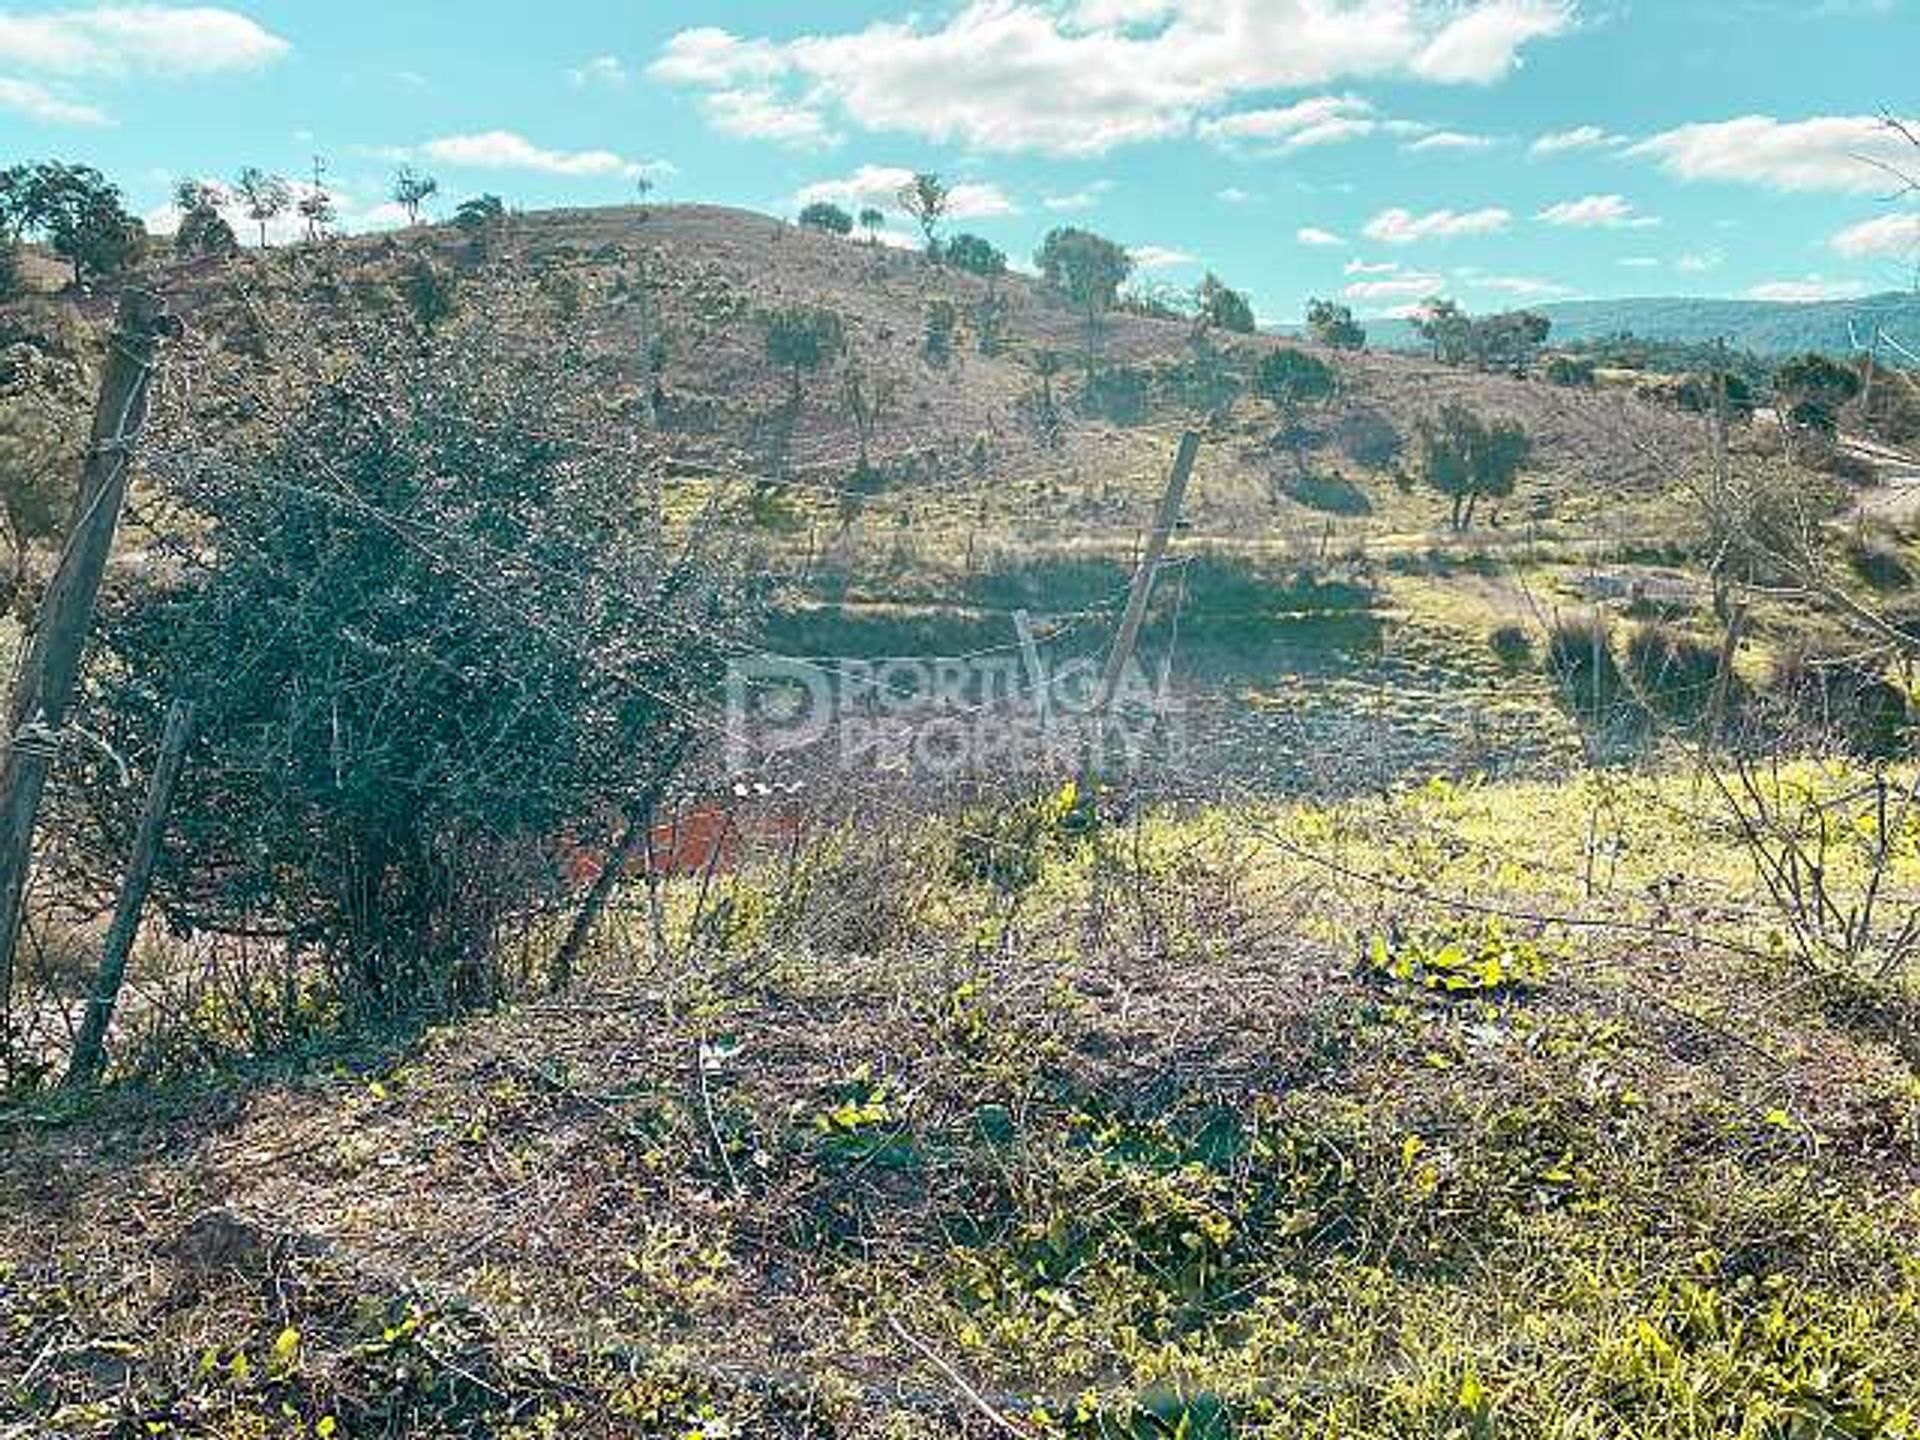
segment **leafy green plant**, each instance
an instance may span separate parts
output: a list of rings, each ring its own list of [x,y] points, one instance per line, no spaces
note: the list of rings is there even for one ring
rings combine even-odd
[[[1540,942],[1513,934],[1504,921],[1491,917],[1478,922],[1464,922],[1404,937],[1373,936],[1367,946],[1366,966],[1373,975],[1447,996],[1471,996],[1519,993],[1536,987],[1548,979],[1549,952]]]

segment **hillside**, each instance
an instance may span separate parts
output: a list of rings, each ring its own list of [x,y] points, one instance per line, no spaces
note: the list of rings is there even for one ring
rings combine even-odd
[[[1550,317],[1556,342],[1598,340],[1625,334],[1661,341],[1705,344],[1724,339],[1730,347],[1772,358],[1811,351],[1846,357],[1881,330],[1920,352],[1920,292],[1896,291],[1855,299],[1802,303],[1681,297],[1553,302],[1526,307]],[[1384,348],[1417,352],[1424,344],[1406,321],[1384,320],[1367,323],[1371,341]]]
[[[1870,466],[1762,420],[1710,457],[1704,420],[1646,398],[1116,314],[1098,328],[1028,278],[983,278],[732,209],[675,206],[517,214],[484,247],[451,226],[150,269],[179,312],[105,600],[159,599],[123,651],[100,633],[46,834],[121,874],[106,807],[144,794],[157,706],[196,724],[165,855],[214,919],[197,927],[150,903],[100,1086],[57,1087],[103,926],[77,899],[32,903],[37,950],[8,992],[0,1115],[0,1439],[421,1440],[1911,1440],[1920,1425],[1919,783],[1908,750],[1909,681],[1822,611],[1907,625],[1920,551]],[[772,651],[847,681],[839,721],[925,716],[987,741],[951,771],[913,749],[731,758],[735,662]],[[1154,693],[1097,719],[1152,724],[1135,753],[1019,745],[1099,673],[1182,433],[1200,457],[1135,656]],[[1469,407],[1513,484],[1464,509],[1436,488],[1419,439],[1447,405]],[[1276,348],[1308,349],[1338,382],[1291,423],[1250,382]],[[97,353],[111,296],[19,306],[13,330],[87,328]],[[773,362],[770,321],[831,314],[820,364]],[[1757,538],[1748,515],[1836,552],[1842,584]],[[686,539],[696,607],[668,608],[661,542]],[[922,711],[893,710],[892,668],[934,676]],[[948,673],[1012,685],[978,704]]]

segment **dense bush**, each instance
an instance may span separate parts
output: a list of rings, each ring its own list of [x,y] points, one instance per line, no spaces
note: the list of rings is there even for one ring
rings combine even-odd
[[[716,562],[684,559],[637,500],[627,447],[610,437],[606,412],[578,413],[592,387],[562,366],[533,365],[500,334],[470,323],[438,337],[358,335],[344,371],[316,345],[297,401],[237,425],[206,394],[196,415],[168,414],[154,443],[154,487],[174,509],[166,533],[181,537],[179,555],[127,577],[107,598],[79,721],[142,777],[171,701],[192,701],[198,718],[154,898],[176,933],[245,937],[317,966],[351,1016],[436,1012],[495,997],[499,936],[567,895],[553,848],[566,835],[583,842],[652,802],[700,733],[746,615],[745,595]],[[61,845],[73,893],[105,894],[115,879],[141,791],[91,751]],[[558,438],[575,426],[604,446]]]
[[[943,253],[946,261],[959,269],[988,278],[1003,275],[1007,269],[1007,259],[1004,253],[982,237],[970,234],[962,234],[955,237],[945,245]]]
[[[1349,307],[1335,302],[1314,299],[1309,302],[1307,313],[1308,336],[1316,343],[1343,350],[1359,350],[1365,348],[1366,332],[1355,320]]]
[[[1213,326],[1233,333],[1252,334],[1257,326],[1251,302],[1245,294],[1229,287],[1209,271],[1195,292],[1195,308],[1200,317]]]
[[[953,356],[959,321],[957,309],[952,302],[944,299],[936,299],[927,306],[923,338],[923,352],[927,358],[937,364],[944,364]]]
[[[1120,366],[1105,366],[1088,375],[1080,395],[1080,406],[1084,413],[1104,418],[1116,424],[1127,425],[1139,424],[1147,416],[1150,387],[1146,375],[1138,369]]]
[[[1568,355],[1555,355],[1548,361],[1544,374],[1549,383],[1566,388],[1585,388],[1595,385],[1597,367],[1592,360]]]
[[[1598,618],[1582,615],[1557,616],[1547,632],[1546,667],[1568,699],[1583,715],[1596,716],[1609,707],[1621,691],[1621,678],[1607,625]]]
[[[1496,628],[1489,637],[1489,648],[1502,667],[1512,673],[1527,669],[1533,658],[1532,639],[1524,626],[1517,624],[1505,624]]]
[[[1695,715],[1706,709],[1719,673],[1719,649],[1671,627],[1656,623],[1639,626],[1629,638],[1626,649],[1628,668],[1648,703],[1682,715]]]

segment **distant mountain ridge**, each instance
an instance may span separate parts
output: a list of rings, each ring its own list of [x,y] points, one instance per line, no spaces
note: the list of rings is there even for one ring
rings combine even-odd
[[[1850,299],[1803,303],[1776,301],[1674,297],[1556,302],[1525,307],[1550,317],[1554,342],[1594,340],[1625,333],[1653,340],[1706,343],[1724,338],[1730,346],[1769,357],[1813,351],[1845,356],[1854,348],[1849,329],[1864,342],[1880,328],[1920,354],[1920,292],[1896,291]],[[1418,350],[1423,343],[1406,320],[1365,321],[1370,343],[1385,350]]]

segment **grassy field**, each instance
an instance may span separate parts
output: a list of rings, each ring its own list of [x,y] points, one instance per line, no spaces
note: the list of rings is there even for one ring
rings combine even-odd
[[[1577,786],[1435,784],[1331,807],[1240,805],[1077,833],[1061,796],[910,829],[822,830],[797,863],[668,894],[661,956],[637,907],[577,991],[373,1052],[10,1117],[0,1207],[0,1396],[31,1435],[788,1435],[1788,1437],[1912,1435],[1920,1396],[1909,1354],[1920,1333],[1920,1031],[1909,999],[1795,964],[1756,892],[1750,858],[1696,781],[1596,777]],[[1920,881],[1920,826],[1894,837],[1902,904]],[[1835,795],[1858,777],[1809,765],[1780,782]]]

